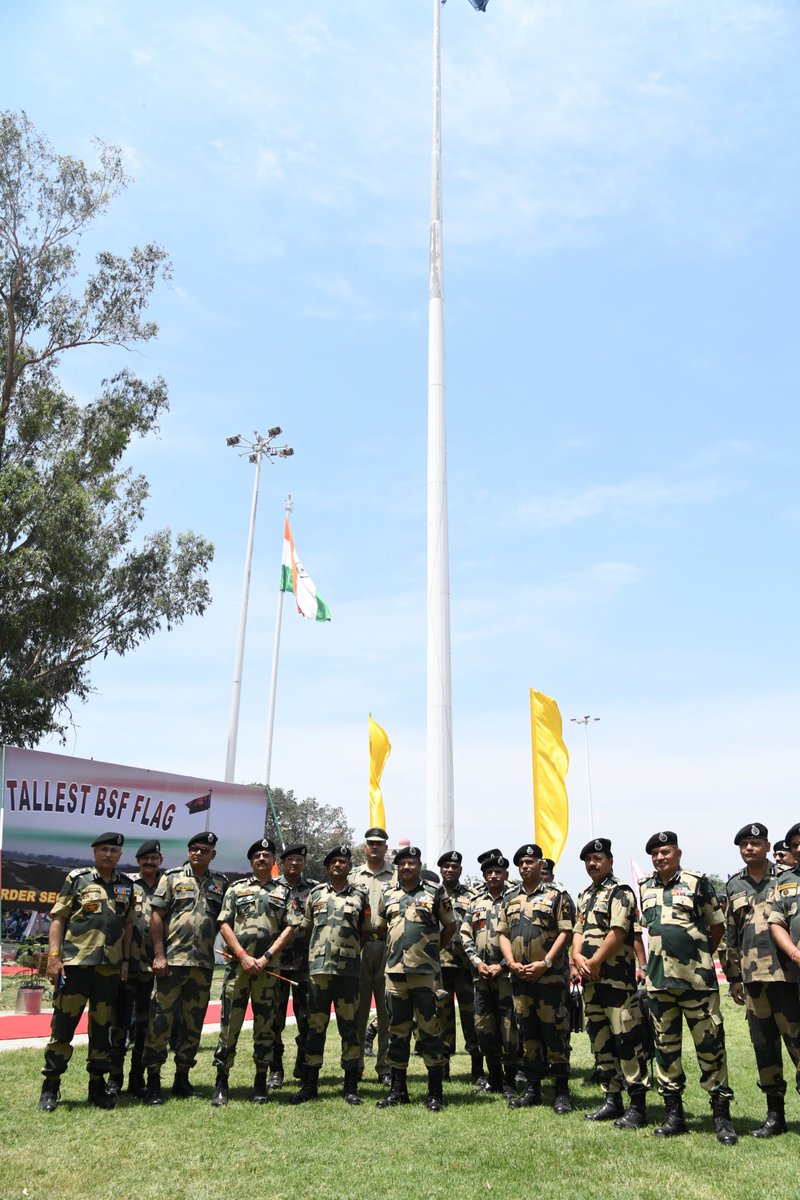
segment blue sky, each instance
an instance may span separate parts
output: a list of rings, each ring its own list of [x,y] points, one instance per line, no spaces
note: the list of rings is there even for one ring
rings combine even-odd
[[[746,820],[762,819],[780,836],[798,815],[798,367],[796,326],[800,13],[788,0],[493,0],[484,16],[455,0],[443,10],[444,175],[454,720],[457,842],[469,861],[490,844],[512,851],[532,833],[528,689],[533,686],[559,701],[571,756],[572,829],[559,875],[578,884],[577,852],[588,836],[583,734],[568,718],[589,712],[602,718],[590,733],[596,832],[611,835],[621,868],[659,827],[678,829],[688,865],[724,872],[738,863],[731,836]],[[216,543],[209,614],[93,672],[98,694],[76,712],[68,753],[214,778],[222,775],[253,468],[224,446],[227,435],[281,424],[297,456],[263,472],[236,781],[260,779],[284,499],[292,491],[297,549],[333,612],[332,625],[316,628],[285,609],[272,782],[344,807],[360,833],[367,814],[367,711],[386,727],[394,746],[383,780],[392,836],[425,837],[425,471],[431,4],[426,0],[273,0],[269,5],[55,0],[10,9],[4,18],[5,106],[24,110],[58,150],[91,158],[94,135],[123,146],[134,183],[86,239],[87,252],[156,239],[170,250],[175,274],[152,305],[162,336],[132,357],[101,349],[65,357],[60,374],[76,395],[87,397],[120,363],[168,378],[172,407],[158,438],[136,447],[129,459],[152,483],[147,527],[195,528]]]

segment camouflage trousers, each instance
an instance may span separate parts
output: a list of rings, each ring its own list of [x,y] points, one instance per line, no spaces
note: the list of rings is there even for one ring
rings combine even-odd
[[[682,1066],[682,1021],[684,1017],[694,1043],[700,1071],[700,1084],[705,1090],[730,1099],[734,1094],[729,1086],[724,1031],[720,1010],[719,992],[715,990],[664,990],[648,988],[647,992],[655,1042],[655,1072],[660,1095],[672,1092],[682,1093],[687,1079]]]
[[[131,976],[119,989],[111,1033],[112,1059],[112,1075],[123,1075],[127,1044],[130,1036],[134,1063],[140,1066],[146,1037],[149,1025],[151,1000],[154,979],[154,975],[142,973]]]
[[[785,1045],[796,1072],[796,1087],[800,1092],[800,995],[796,984],[784,982],[754,982],[744,985],[747,1018],[758,1069],[758,1087],[768,1095],[784,1096],[787,1087],[783,1071],[781,1039]]]
[[[487,1063],[502,1060],[503,1066],[509,1071],[516,1068],[519,1056],[518,1034],[514,1014],[514,1007],[511,980],[505,972],[494,979],[480,978],[474,982],[474,1018],[476,1034],[480,1052],[485,1056]]]
[[[272,1063],[274,1027],[278,1000],[278,980],[265,972],[255,976],[248,975],[239,965],[238,961],[231,961],[227,967],[223,982],[220,1033],[213,1061],[216,1068],[227,1073],[232,1068],[236,1053],[238,1040],[248,1005],[252,1005],[253,1023],[253,1059],[257,1071],[267,1071]]]
[[[358,1034],[360,1049],[359,1066],[363,1068],[364,1062],[363,1050],[367,1027],[370,1019],[371,1005],[373,994],[375,999],[377,1030],[377,1050],[374,1067],[379,1075],[389,1069],[388,1055],[389,1021],[386,997],[385,967],[386,963],[386,943],[381,939],[372,938],[362,947],[360,973],[360,988],[358,1018]]]
[[[311,977],[309,992],[309,1026],[305,1049],[306,1062],[309,1067],[318,1067],[322,1065],[327,1030],[333,1005],[342,1046],[341,1062],[343,1067],[354,1066],[358,1063],[360,1052],[357,1019],[359,996],[359,978],[328,974],[316,974]]]
[[[521,1069],[528,1082],[542,1080],[548,1073],[557,1079],[566,1079],[569,1074],[569,1036],[570,1016],[563,979],[552,982],[532,982],[514,977],[512,981],[514,1008],[521,1049]]]
[[[73,1052],[72,1041],[78,1024],[87,1004],[89,1008],[88,1049],[87,1070],[92,1077],[108,1074],[112,1069],[111,1042],[111,1028],[120,982],[119,968],[102,966],[92,967],[66,966],[63,971],[67,982],[55,994],[50,1039],[45,1049],[42,1073],[46,1078],[59,1078],[66,1070]]]
[[[286,1024],[289,1000],[291,996],[296,1026],[295,1042],[298,1048],[298,1056],[303,1052],[308,1031],[309,982],[307,977],[296,979],[292,977],[292,984],[278,980],[277,997],[277,1009],[274,1022],[272,1064],[273,1070],[282,1062],[284,1050],[283,1035]],[[280,965],[274,969],[280,971]]]
[[[458,1013],[466,1051],[471,1055],[478,1054],[478,1045],[475,1028],[474,1013],[474,986],[470,967],[443,967],[441,989],[437,995],[442,1036],[447,1057],[454,1055],[456,1051],[456,999],[458,1003]]]
[[[599,981],[586,983],[584,987],[584,1005],[586,1028],[595,1060],[597,1077],[606,1094],[620,1094],[624,1085],[631,1094],[642,1093],[648,1086],[648,1076],[644,1051],[642,1014],[637,994],[633,986],[629,989]]]
[[[446,1061],[436,1000],[436,981],[434,975],[421,973],[392,974],[386,973],[386,998],[389,1020],[389,1041],[387,1061],[389,1067],[406,1069],[409,1063],[412,1026],[415,1019],[417,1024],[417,1045],[426,1067],[443,1066]]]
[[[207,968],[193,967],[170,967],[167,977],[157,977],[151,1003],[150,1023],[143,1054],[143,1066],[148,1069],[159,1068],[166,1061],[176,1012],[179,1007],[182,1019],[180,1034],[174,1044],[176,1070],[187,1071],[194,1066],[202,1032],[203,1023],[208,1005],[213,971]]]

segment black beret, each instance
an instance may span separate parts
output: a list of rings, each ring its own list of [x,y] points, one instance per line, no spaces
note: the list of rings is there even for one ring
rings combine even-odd
[[[652,835],[646,843],[645,850],[646,854],[651,854],[657,847],[668,845],[678,846],[678,839],[676,834],[672,831],[664,830]]]
[[[248,860],[252,860],[255,854],[261,851],[268,851],[274,855],[276,851],[276,845],[271,839],[262,837],[251,845],[247,853]]]
[[[210,845],[212,848],[216,846],[218,839],[217,835],[210,831],[201,831],[189,839],[187,845],[190,847],[196,844],[201,844]]]
[[[544,857],[542,860],[543,870],[553,873],[555,868],[555,862],[552,858]]]
[[[344,858],[351,862],[352,856],[351,846],[345,844],[340,844],[330,849],[325,856],[322,863],[327,867],[334,858]]]
[[[787,852],[791,853],[787,844],[785,840],[780,840],[775,842],[773,848],[773,852]]]
[[[611,857],[611,841],[607,838],[596,838],[589,841],[582,849],[579,856],[581,861],[585,861],[588,855],[592,853],[601,853]]]
[[[479,864],[483,864],[487,858],[498,856],[502,854],[501,850],[498,847],[484,852],[478,856],[477,860]]]
[[[161,854],[161,846],[159,840],[149,840],[142,843],[136,852],[135,856],[137,859],[146,855],[153,854]]]
[[[120,847],[124,846],[124,835],[116,831],[110,831],[96,837],[91,844],[92,848],[98,847],[104,845],[110,845]]]
[[[480,856],[479,861],[481,865],[481,870],[485,873],[488,869],[495,868],[507,869],[509,865],[509,861],[498,851],[489,851]]]
[[[307,857],[307,846],[303,844],[286,845],[279,855],[280,860],[282,861],[289,856],[294,855],[298,855],[303,857]]]
[[[437,873],[424,867],[421,872],[421,878],[431,883],[440,884],[440,878]]]
[[[463,857],[461,853],[457,851],[451,851],[441,855],[437,861],[437,865],[440,867],[448,863],[457,865],[461,865],[463,861]]]
[[[735,836],[734,841],[734,845],[738,847],[742,841],[752,838],[759,838],[768,840],[768,829],[762,822],[753,822],[742,827]]]
[[[791,850],[790,844],[793,838],[800,834],[800,821],[791,827],[786,834],[785,839],[787,845],[787,849]]]
[[[419,847],[415,846],[409,846],[407,847],[401,847],[396,853],[394,859],[395,863],[405,859],[412,859],[421,862],[421,851]]]
[[[514,855],[513,860],[514,866],[519,865],[519,861],[524,857],[532,857],[538,859],[542,859],[543,853],[540,847],[534,843],[529,843],[520,847]]]
[[[388,843],[388,833],[380,827],[372,827],[366,831],[364,836],[365,840],[380,840]]]

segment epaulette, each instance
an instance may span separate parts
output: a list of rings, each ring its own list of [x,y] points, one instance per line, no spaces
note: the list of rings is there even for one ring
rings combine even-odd
[[[92,866],[85,866],[74,868],[67,874],[66,879],[70,881],[76,879],[83,874],[92,872],[95,868]]]

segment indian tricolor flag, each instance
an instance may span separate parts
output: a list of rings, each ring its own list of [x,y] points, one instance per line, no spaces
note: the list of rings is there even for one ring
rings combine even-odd
[[[280,588],[281,592],[290,592],[294,594],[298,612],[305,617],[313,619],[319,622],[330,621],[331,617],[329,608],[317,591],[313,582],[303,567],[297,556],[287,515],[285,522]]]

